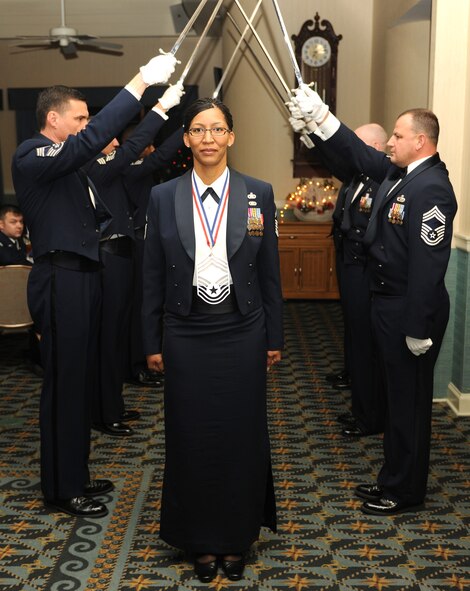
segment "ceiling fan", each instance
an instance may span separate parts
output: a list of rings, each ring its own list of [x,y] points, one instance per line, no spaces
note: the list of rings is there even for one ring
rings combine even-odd
[[[21,40],[8,44],[11,46],[23,48],[40,49],[48,49],[59,48],[64,57],[68,59],[78,57],[77,54],[78,49],[122,55],[122,45],[103,41],[95,36],[85,35],[79,35],[76,30],[67,26],[65,22],[65,0],[61,0],[61,25],[50,29],[49,33],[49,37],[25,37]]]

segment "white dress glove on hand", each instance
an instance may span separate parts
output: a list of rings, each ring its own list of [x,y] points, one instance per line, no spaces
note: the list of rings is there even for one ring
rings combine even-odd
[[[426,353],[433,343],[430,338],[424,339],[417,339],[412,337],[406,336],[406,342],[407,346],[412,353],[417,356]]]
[[[163,109],[168,110],[173,107],[179,104],[182,97],[184,93],[183,85],[180,81],[174,85],[170,85],[169,87],[163,94],[158,101],[163,108]]]
[[[308,120],[312,119],[317,123],[321,123],[326,116],[329,110],[328,105],[325,104],[320,97],[317,92],[305,84],[301,84],[298,88],[295,89],[295,101],[304,119]]]
[[[165,53],[160,50],[161,54],[153,58],[145,65],[140,68],[140,72],[143,80],[147,85],[156,84],[161,84],[166,83],[175,69],[176,64],[178,63],[175,57],[169,53]]]

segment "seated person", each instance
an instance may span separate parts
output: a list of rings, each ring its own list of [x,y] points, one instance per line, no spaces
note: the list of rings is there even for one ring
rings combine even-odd
[[[0,266],[15,265],[32,265],[28,257],[26,246],[24,239],[24,226],[23,215],[16,205],[6,204],[0,207]],[[38,377],[42,377],[42,370],[39,349],[39,336],[33,327],[29,332],[29,351],[28,355],[30,368]]]
[[[23,215],[18,207],[14,205],[7,204],[0,207],[0,266],[13,265],[29,265],[31,264],[27,257],[26,245],[23,238],[24,228]]]

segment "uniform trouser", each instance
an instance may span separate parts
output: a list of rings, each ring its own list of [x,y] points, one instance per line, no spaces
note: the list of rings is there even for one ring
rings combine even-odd
[[[36,329],[41,335],[40,347],[44,376],[40,405],[41,467],[41,484],[44,497],[49,500],[63,500],[82,495],[88,479],[88,460],[90,445],[92,384],[97,356],[98,330],[101,293],[99,271],[74,271],[57,266],[49,262],[35,262],[31,272],[28,285],[28,303]]]
[[[444,293],[429,336],[433,342],[432,346],[424,355],[416,356],[409,351],[401,325],[404,315],[405,297],[395,296],[372,296],[372,325],[384,374],[387,402],[387,408],[384,435],[384,463],[378,477],[378,484],[384,488],[386,497],[409,504],[420,504],[425,498],[429,466],[433,389],[433,373],[449,316],[449,301],[448,294]]]
[[[340,300],[343,316],[343,325],[345,321],[345,316],[344,303],[342,294],[343,290],[343,273],[344,265],[342,253],[342,249],[340,248],[336,250],[336,257],[335,261],[337,282],[340,295]],[[343,363],[344,367],[343,370],[345,370],[347,375],[351,374],[350,373],[350,364],[349,355],[350,353],[349,348],[350,346],[348,334],[345,325],[343,336]]]
[[[351,379],[351,391],[352,413],[360,428],[367,433],[383,432],[385,399],[372,333],[370,312],[371,304],[369,274],[364,265],[343,264],[341,266],[341,298],[343,311],[349,374]]]
[[[99,363],[96,387],[98,395],[94,397],[93,422],[98,423],[113,423],[119,421],[124,411],[124,404],[122,392],[125,370],[125,357],[127,349],[127,345],[133,274],[133,260],[132,255],[122,256],[101,251],[101,258],[103,265],[101,272],[102,298],[99,344]]]
[[[129,377],[137,377],[140,371],[146,367],[146,360],[143,349],[142,322],[142,317],[141,313],[142,309],[143,291],[143,256],[145,240],[136,238],[134,256],[134,275],[131,316],[130,325],[129,348]]]

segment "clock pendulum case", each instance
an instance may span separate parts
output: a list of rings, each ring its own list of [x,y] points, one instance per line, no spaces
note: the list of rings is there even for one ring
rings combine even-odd
[[[294,46],[295,55],[300,68],[303,80],[306,84],[313,83],[313,87],[318,93],[324,102],[329,105],[331,112],[336,113],[336,93],[338,45],[343,35],[336,35],[332,25],[328,20],[322,20],[320,29],[320,17],[317,11],[313,20],[307,20],[303,24],[298,35],[292,35]],[[300,134],[295,133],[294,141],[293,178],[318,176],[323,177],[332,176],[321,161],[315,148],[309,150],[300,140]]]

